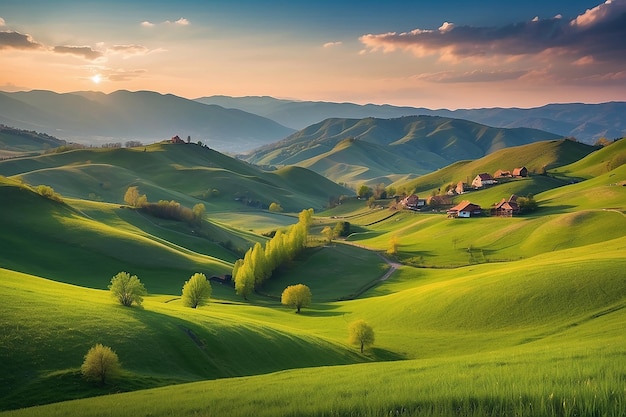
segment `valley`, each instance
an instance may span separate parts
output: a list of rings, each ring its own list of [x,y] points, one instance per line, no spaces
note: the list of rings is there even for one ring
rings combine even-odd
[[[506,142],[477,157],[415,172],[393,173],[391,157],[368,141],[338,142],[333,147],[362,148],[338,158],[321,152],[316,162],[293,165],[288,160],[268,170],[198,144],[173,144],[166,141],[134,148],[89,148],[0,160],[0,294],[1,361],[0,403],[2,416],[199,415],[411,415],[624,415],[626,293],[626,141],[617,140],[601,148],[565,139],[549,137],[523,144]],[[229,275],[236,261],[257,243],[265,245],[276,231],[285,231],[298,222],[298,211],[313,208],[306,249],[274,272],[270,279],[245,299],[230,285],[213,281],[209,305],[192,310],[181,303],[182,284],[197,271],[209,277]],[[188,208],[201,203],[206,209],[199,224],[151,216],[123,201],[128,187],[135,187],[151,201],[175,201]],[[80,366],[86,351],[97,342],[113,347],[121,359],[122,374],[101,386],[81,379]],[[136,274],[149,292],[141,307],[122,307],[112,299],[106,286],[119,270]],[[459,195],[447,194],[445,187],[489,171],[526,166],[530,175]],[[335,182],[327,170],[317,174],[315,164],[339,165],[340,161],[374,167],[371,158],[379,158],[378,174]],[[507,218],[489,215],[489,207],[512,194],[534,197],[536,210]],[[312,303],[298,314],[279,302],[284,287],[302,283],[312,290]],[[362,352],[348,341],[348,323],[363,319],[375,329],[375,342]],[[483,216],[449,219],[445,209],[466,199],[485,208]],[[414,194],[425,200],[445,196],[446,204],[416,211],[399,207],[400,196]],[[382,181],[390,194],[368,201],[355,197],[355,185],[375,186]],[[324,228],[349,223],[348,236],[328,238]],[[52,188],[57,199],[41,194],[42,185]],[[283,211],[268,209],[275,202]],[[388,276],[392,262],[397,268]]]

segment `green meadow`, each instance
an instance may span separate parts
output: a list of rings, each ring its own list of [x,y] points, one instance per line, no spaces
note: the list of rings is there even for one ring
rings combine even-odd
[[[351,198],[328,210],[325,203],[342,191],[299,167],[267,172],[202,147],[157,145],[135,150],[83,150],[0,162],[0,295],[0,416],[441,416],[626,416],[626,394],[626,170],[622,141],[592,152],[568,140],[501,150],[481,160],[457,164],[399,185],[427,194],[465,173],[464,169],[503,168],[504,159],[519,165],[546,167],[546,172],[461,196],[486,207],[512,194],[533,194],[540,208],[531,213],[510,218],[449,219],[445,213],[398,211],[367,207],[365,201]],[[195,310],[182,306],[181,286],[196,271],[208,276],[229,274],[235,261],[256,242],[266,243],[268,232],[285,229],[298,221],[297,210],[310,206],[316,208],[307,249],[275,272],[272,278],[246,301],[230,286],[212,283],[211,303]],[[201,201],[208,207],[200,227],[152,217],[123,205],[124,190],[136,184],[150,198],[174,199],[189,207]],[[98,342],[114,348],[122,364],[122,374],[103,386],[82,380],[79,369],[86,351]],[[137,274],[149,292],[141,307],[121,307],[111,296],[106,286],[119,270]],[[314,300],[299,314],[279,303],[282,289],[299,282],[310,287]],[[375,342],[362,353],[348,342],[348,324],[362,318],[375,330]],[[352,235],[326,243],[320,230],[339,221],[350,221]],[[278,214],[240,202],[245,193],[281,203],[285,211]],[[63,203],[44,198],[33,190],[43,183],[61,194]],[[392,239],[398,243],[396,255],[387,254]],[[203,191],[219,188],[210,196]]]

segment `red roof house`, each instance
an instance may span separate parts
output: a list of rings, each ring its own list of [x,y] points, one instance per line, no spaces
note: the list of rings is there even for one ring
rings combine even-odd
[[[464,200],[447,211],[448,217],[458,217],[467,218],[479,215],[483,212],[480,206],[474,204],[467,200]]]

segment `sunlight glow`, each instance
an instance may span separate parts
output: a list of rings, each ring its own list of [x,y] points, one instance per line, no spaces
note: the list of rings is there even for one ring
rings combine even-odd
[[[102,81],[102,76],[100,74],[96,74],[91,77],[90,78],[93,83],[98,84]]]

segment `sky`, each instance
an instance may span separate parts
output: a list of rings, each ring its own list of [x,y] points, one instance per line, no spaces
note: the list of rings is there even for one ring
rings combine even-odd
[[[482,0],[343,1],[339,0],[240,0],[169,1],[123,0],[0,0],[0,91],[52,90],[59,93],[81,91],[149,90],[193,99],[210,95],[245,96],[269,96],[286,99],[402,105],[429,108],[534,107],[550,103],[626,101],[626,0],[589,1],[577,0],[504,1]]]

